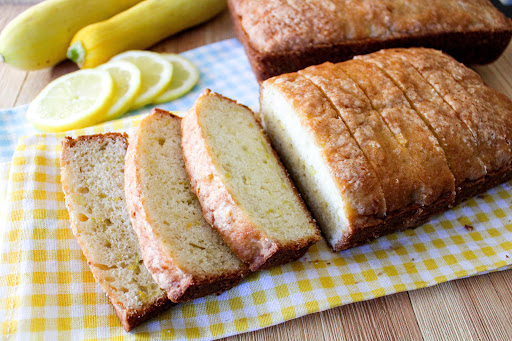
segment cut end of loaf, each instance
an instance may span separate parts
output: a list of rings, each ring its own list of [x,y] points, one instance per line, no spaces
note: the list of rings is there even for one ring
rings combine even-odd
[[[344,196],[331,172],[322,157],[323,152],[310,133],[302,125],[291,104],[282,93],[275,89],[268,83],[264,83],[261,88],[261,108],[260,113],[262,124],[292,176],[321,227],[326,238],[331,245],[336,244],[339,240],[348,237],[353,231],[350,221],[353,211]]]

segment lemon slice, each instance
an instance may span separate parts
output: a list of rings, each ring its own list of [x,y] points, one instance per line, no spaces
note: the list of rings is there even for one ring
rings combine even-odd
[[[171,81],[173,70],[172,64],[167,61],[158,54],[153,52],[145,51],[127,51],[112,58],[111,60],[124,60],[132,63],[140,70],[142,83],[140,91],[132,106],[133,109],[138,108],[150,103],[167,89]]]
[[[120,60],[118,61],[114,61],[101,65],[96,69],[107,71],[113,79],[115,87],[115,93],[113,103],[106,115],[105,120],[112,120],[117,118],[127,111],[133,104],[141,88],[141,73],[135,65],[126,61]]]
[[[198,69],[192,62],[178,54],[159,54],[162,57],[173,65],[173,74],[171,82],[167,90],[155,99],[153,103],[164,103],[179,98],[187,93],[197,84],[200,75]]]
[[[114,94],[114,84],[112,79],[108,72],[99,70],[88,69],[74,72],[58,78],[46,86],[36,98],[31,103],[27,111],[27,119],[39,130],[50,132],[57,132],[86,127],[93,125],[102,121],[110,107]]]

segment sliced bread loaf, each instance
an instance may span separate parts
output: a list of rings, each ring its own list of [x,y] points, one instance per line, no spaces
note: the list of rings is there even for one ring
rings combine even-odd
[[[296,259],[303,255],[309,246],[320,240],[320,235],[317,227],[250,109],[219,95],[206,90],[198,99],[193,107],[182,121],[182,144],[186,167],[191,179],[192,187],[202,205],[205,218],[215,227],[238,256],[250,265],[252,270],[266,268]]]
[[[127,136],[115,133],[101,135],[83,136],[76,139],[68,137],[64,139],[61,157],[61,179],[71,223],[71,228],[82,249],[94,277],[109,298],[124,328],[128,331],[171,304],[164,291],[160,289],[143,263],[136,235],[130,224],[124,193],[124,162],[127,145]]]
[[[169,298],[176,303],[227,290],[239,282],[248,272],[248,268],[230,249],[224,242],[221,237],[203,218],[200,204],[191,190],[182,155],[180,126],[182,120],[165,111],[156,109],[148,116],[142,120],[136,132],[131,138],[126,159],[125,177],[127,202],[134,228],[138,235],[144,260],[160,287],[166,290]]]
[[[362,244],[388,233],[418,226],[432,216],[496,185],[512,178],[512,101],[488,87],[475,73],[441,52],[422,48],[385,50],[338,64],[325,63],[302,70],[297,73],[283,75],[264,81],[260,89],[261,122],[302,190],[307,201],[334,250],[338,251]],[[334,142],[350,140],[346,133],[330,133],[318,123],[333,117],[333,108],[338,112],[340,124],[344,124],[371,166],[382,187],[384,197],[372,196],[377,200],[384,199],[386,210],[384,216],[373,213],[368,217],[366,212],[371,212],[375,205],[362,204],[358,196],[353,195],[355,184],[363,188],[374,182],[371,177],[356,177],[360,171],[341,157],[334,161],[330,150]],[[322,183],[315,179],[314,175],[321,172],[326,174]],[[305,78],[318,88],[316,98]],[[425,196],[409,196],[416,192],[430,195],[431,200],[425,200]],[[407,153],[412,157],[413,163],[402,163]],[[304,149],[304,141],[310,141],[315,144]],[[384,124],[378,125],[374,123],[381,116]],[[346,174],[353,174],[353,178],[347,181]],[[340,149],[339,156],[344,155],[345,150]],[[326,108],[325,101],[333,105]],[[360,185],[359,181],[371,181]],[[388,134],[386,127],[394,134]],[[335,182],[337,188],[329,184]]]

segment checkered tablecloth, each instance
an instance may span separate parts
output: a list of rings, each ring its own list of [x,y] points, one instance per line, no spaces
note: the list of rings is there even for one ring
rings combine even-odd
[[[0,175],[10,168],[6,189],[7,202],[3,205],[6,228],[0,250],[0,335],[18,340],[36,338],[73,340],[110,338],[127,339],[204,339],[217,338],[258,329],[308,314],[349,303],[433,285],[458,278],[512,267],[512,183],[501,185],[433,219],[422,227],[381,238],[368,245],[333,254],[323,241],[312,247],[302,259],[286,265],[252,274],[236,287],[218,296],[210,296],[177,305],[128,333],[124,332],[105,295],[95,282],[77,243],[71,233],[60,182],[59,161],[60,143],[63,135],[47,134],[20,138],[10,165],[0,166]],[[185,54],[198,64],[203,74],[200,86],[182,102],[163,107],[170,109],[186,109],[205,86],[256,108],[257,104],[257,87],[239,43],[230,40]],[[141,117],[130,117],[68,134],[76,135],[115,131],[133,132]]]

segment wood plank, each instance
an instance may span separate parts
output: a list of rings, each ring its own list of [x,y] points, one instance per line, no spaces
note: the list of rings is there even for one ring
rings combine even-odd
[[[270,339],[281,340],[317,340],[336,341],[341,340],[345,341],[356,340],[423,340],[412,306],[407,293],[400,293],[364,302],[360,302],[336,308],[320,313],[313,314],[278,325],[270,327],[262,331],[257,331],[225,339],[226,341],[243,340],[255,340],[262,341]]]
[[[230,18],[229,12],[226,10],[211,20],[196,27],[190,29],[168,38],[150,49],[157,52],[178,53],[192,49],[215,42],[235,37]]]
[[[467,315],[473,326],[477,326],[478,336],[478,340],[512,340],[512,321],[510,318],[511,311],[507,309],[492,283],[488,274],[483,276],[478,276],[472,279],[467,278],[455,282],[454,284],[460,287],[461,296],[467,298],[466,302],[468,309],[476,312]]]
[[[509,303],[503,303],[488,275],[483,275],[444,283],[437,286],[409,292],[413,307],[424,338],[428,340],[512,340],[512,323],[510,319],[510,310],[506,309]]]
[[[400,293],[368,301],[352,304],[327,311],[322,314],[322,324],[325,330],[332,334],[338,335],[331,340],[422,340],[421,331],[417,322],[409,297],[407,293]]]
[[[508,270],[506,271],[496,272],[488,275],[504,307],[506,312],[508,312],[508,316],[512,316],[512,270]]]
[[[73,63],[69,61],[65,61],[53,67],[35,71],[30,71],[26,77],[25,83],[20,91],[17,99],[15,103],[16,106],[30,103],[41,90],[49,83],[53,80],[67,73],[78,70],[78,67]]]
[[[510,98],[512,98],[512,80],[509,75],[512,75],[512,42],[507,48],[503,55],[495,62],[489,65],[481,66],[474,66],[473,69],[476,70],[483,79],[487,84],[495,89],[504,93]]]
[[[0,63],[0,78],[2,81],[2,86],[0,86],[0,109],[11,108],[15,103],[20,90],[25,80],[27,73],[26,71],[20,70],[5,64]],[[25,10],[29,6],[21,6],[9,5],[7,6],[2,6],[0,18],[0,31],[14,18],[19,14]]]
[[[296,319],[274,326],[248,333],[237,335],[223,339],[225,341],[238,341],[243,340],[258,341],[281,340],[279,341],[296,340],[303,340],[307,341],[312,340],[329,340],[324,337],[324,331],[322,327],[320,313],[316,313],[300,318]]]

